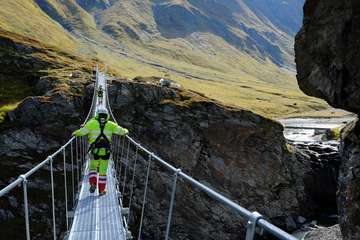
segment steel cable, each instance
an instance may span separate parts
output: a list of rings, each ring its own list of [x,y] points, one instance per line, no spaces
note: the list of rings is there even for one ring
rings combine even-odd
[[[68,216],[68,200],[67,185],[67,181],[66,164],[66,149],[64,146],[63,151],[63,160],[64,176],[64,183],[65,199],[65,203],[66,223],[66,227],[67,231],[69,229]]]
[[[181,170],[179,168],[178,171],[174,173],[174,178],[173,182],[171,198],[169,207],[169,211],[166,230],[165,236],[165,240],[168,240],[170,231],[170,227],[171,223],[172,215],[174,204],[176,192],[177,184],[178,175]]]
[[[55,207],[55,202],[54,185],[53,167],[53,159],[51,156],[50,163],[50,168],[51,186],[52,204],[52,211],[53,229],[53,240],[56,240],[56,224]]]
[[[136,172],[136,167],[138,155],[138,146],[136,146],[134,162],[132,178],[131,182],[130,191],[129,202],[128,207],[129,205],[129,211],[127,221],[129,224],[130,216],[130,212],[131,208],[132,200],[134,185],[135,178]]]
[[[127,171],[129,163],[129,158],[130,146],[131,142],[129,140],[128,145],[126,157],[125,168],[123,182],[123,187],[122,191],[124,195],[126,182],[127,176]]]
[[[145,208],[146,198],[147,193],[148,185],[150,170],[151,162],[152,158],[151,154],[149,154],[149,158],[148,162],[146,178],[145,185],[144,193],[143,198],[141,214],[140,224],[139,229],[138,236],[138,240],[141,240],[141,236],[143,223],[144,212]]]
[[[71,163],[72,181],[72,191],[73,203],[73,207],[75,203],[75,184],[74,180],[75,182],[74,173],[74,169],[73,154],[73,142],[71,142],[70,149]]]

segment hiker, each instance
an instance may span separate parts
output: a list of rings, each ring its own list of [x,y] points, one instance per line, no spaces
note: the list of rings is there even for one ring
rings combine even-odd
[[[73,136],[83,136],[88,135],[88,142],[90,145],[88,152],[90,152],[90,168],[89,173],[90,193],[94,193],[96,189],[97,185],[97,176],[99,172],[98,184],[99,190],[99,194],[102,195],[106,194],[105,188],[106,186],[106,175],[108,166],[108,162],[110,157],[111,152],[111,148],[112,134],[115,134],[123,136],[128,134],[128,130],[109,120],[109,115],[107,109],[101,108],[97,110],[95,117],[91,119],[81,128],[73,132]]]
[[[101,85],[97,91],[97,94],[100,101],[100,103],[102,103],[103,97],[103,89]]]
[[[97,91],[98,97],[101,98],[103,97],[103,89],[101,85]]]

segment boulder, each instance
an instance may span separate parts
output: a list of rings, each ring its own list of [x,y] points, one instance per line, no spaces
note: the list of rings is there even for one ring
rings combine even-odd
[[[343,240],[340,229],[339,225],[333,225],[335,226],[327,227],[322,227],[314,229],[308,232],[303,239],[306,240]]]
[[[360,109],[360,88],[358,83],[360,76],[360,42],[358,41],[360,29],[360,2],[356,0],[331,0],[325,1],[311,0],[307,0],[304,7],[304,24],[297,36],[295,46],[298,75],[297,76],[300,87],[307,94],[323,98],[333,106],[352,111],[358,114]],[[360,203],[359,190],[360,182],[352,173],[356,173],[359,166],[360,159],[359,152],[360,145],[359,136],[359,123],[356,128],[348,134],[344,141],[341,150],[342,164],[340,169],[338,203],[340,216],[340,223],[343,236],[345,240],[351,240],[360,239]]]

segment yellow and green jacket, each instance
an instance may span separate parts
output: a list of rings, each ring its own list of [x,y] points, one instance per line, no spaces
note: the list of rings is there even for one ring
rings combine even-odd
[[[98,116],[96,116],[96,117],[89,120],[85,125],[85,126],[73,132],[74,137],[75,136],[83,136],[87,135],[88,137],[88,143],[91,144],[95,141],[100,134],[101,133],[100,124],[98,120]],[[110,143],[112,140],[112,135],[114,134],[123,136],[128,134],[128,130],[125,128],[120,127],[119,125],[114,122],[108,120],[104,128],[104,133]]]

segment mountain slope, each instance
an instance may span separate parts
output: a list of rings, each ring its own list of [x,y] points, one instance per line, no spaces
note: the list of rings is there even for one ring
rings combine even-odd
[[[269,6],[268,1],[264,0],[249,1],[245,0],[157,0],[153,1],[133,0],[95,0],[31,0],[25,4],[19,0],[5,2],[0,14],[0,28],[24,35],[71,52],[76,55],[98,59],[126,77],[132,78],[138,75],[149,76],[161,76],[168,75],[185,87],[202,92],[225,103],[238,105],[269,116],[276,116],[327,108],[324,102],[305,96],[297,87],[293,70],[293,35],[300,23],[301,14],[295,10],[302,5],[302,0],[292,2],[288,1],[273,0]],[[285,21],[291,15],[296,16],[290,21]],[[20,12],[15,8],[21,5]],[[278,13],[284,11],[282,17]],[[279,10],[273,14],[274,9]]]
[[[37,4],[33,1],[23,1],[19,0],[9,1],[1,1],[0,16],[0,28],[7,31],[16,33],[39,40],[52,45],[60,46],[64,49],[74,50],[76,45],[76,40],[59,25],[54,22],[51,17],[41,10]]]

